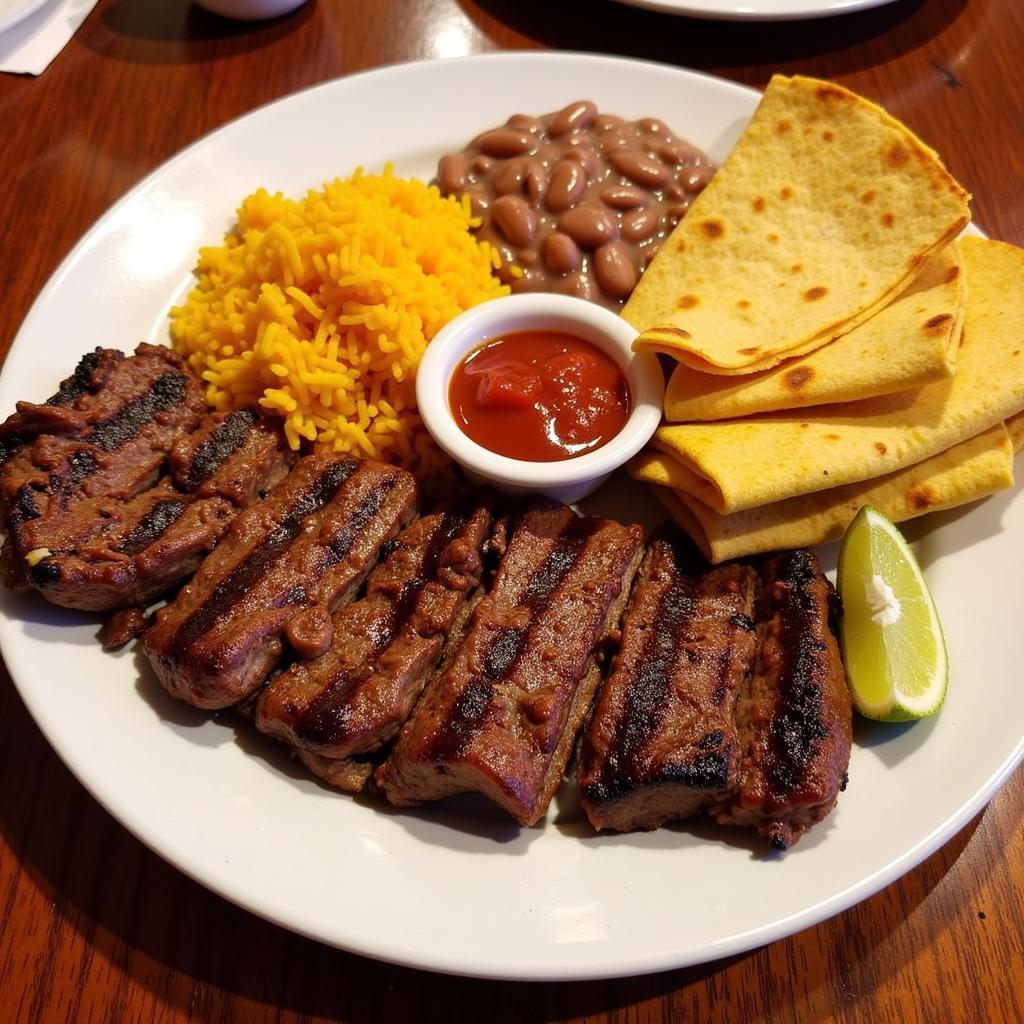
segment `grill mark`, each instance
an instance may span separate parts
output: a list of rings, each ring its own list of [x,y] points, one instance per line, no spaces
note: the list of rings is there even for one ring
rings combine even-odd
[[[183,478],[183,485],[186,490],[194,490],[213,475],[231,455],[235,454],[242,446],[256,422],[256,417],[250,410],[234,411],[213,430],[210,434],[197,448]]]
[[[816,579],[811,554],[805,550],[797,550],[781,561],[778,581],[785,585],[785,596],[779,611],[779,641],[782,659],[780,679],[784,691],[780,693],[782,707],[772,721],[769,732],[771,739],[764,771],[773,793],[784,799],[800,787],[810,764],[817,755],[819,744],[830,735],[822,716],[823,693],[815,678],[820,654],[827,649],[825,643],[810,634],[807,619],[814,611],[814,600],[809,588]]]
[[[33,490],[30,484],[23,484],[14,494],[8,516],[8,520],[11,526],[15,528],[30,520],[40,518],[41,512],[36,502]]]
[[[96,460],[92,453],[86,450],[82,450],[74,453],[69,459],[69,470],[66,480],[73,485],[81,484],[84,480],[96,470]]]
[[[485,658],[483,672],[467,686],[457,700],[445,728],[440,733],[432,746],[431,758],[438,760],[457,760],[463,756],[466,748],[489,709],[495,685],[507,679],[520,659],[528,638],[536,623],[536,613],[550,598],[578,562],[588,540],[598,527],[600,520],[574,516],[559,535],[552,552],[531,578],[519,602],[518,607],[526,607],[531,612],[529,625],[523,629],[507,626],[499,629]]]
[[[621,794],[628,787],[624,780],[643,775],[640,758],[645,745],[660,727],[673,674],[683,650],[680,635],[685,625],[695,615],[696,599],[694,580],[680,573],[678,549],[664,542],[672,561],[672,580],[660,599],[639,659],[634,681],[628,692],[622,716],[618,723],[602,768],[600,779],[586,787],[586,798],[598,801],[606,800]],[[681,766],[666,766],[665,776],[686,774]],[[677,780],[696,785],[681,777]]]
[[[335,565],[347,555],[356,539],[366,528],[369,523],[378,513],[385,497],[393,488],[398,480],[397,476],[392,476],[387,479],[380,481],[375,489],[366,498],[363,503],[351,516],[338,535],[326,548],[324,556],[318,568],[320,572],[326,571]]]
[[[115,452],[141,432],[157,413],[174,407],[184,400],[186,393],[186,379],[180,372],[170,371],[157,378],[144,393],[127,402],[105,421],[94,427],[83,439],[106,452]]]
[[[294,502],[279,524],[267,534],[262,543],[218,584],[211,595],[181,624],[166,647],[167,651],[185,651],[211,628],[224,613],[239,601],[240,595],[251,588],[285,552],[298,533],[305,518],[323,508],[355,471],[358,464],[355,460],[331,464]]]
[[[0,440],[0,465],[5,464],[24,447],[32,440],[34,436],[25,431],[15,431]]]
[[[113,550],[132,557],[144,550],[157,540],[182,514],[187,506],[187,502],[181,499],[166,499],[156,502],[152,508],[133,528],[119,545]]]
[[[57,392],[46,400],[45,404],[51,406],[69,406],[87,393],[92,392],[92,376],[100,364],[103,350],[97,349],[81,358],[70,378],[63,382]]]
[[[326,744],[335,741],[341,733],[347,731],[350,708],[348,701],[352,688],[366,677],[368,668],[371,673],[378,658],[394,640],[411,616],[423,587],[436,575],[442,553],[465,527],[471,514],[468,507],[447,512],[438,523],[430,538],[416,576],[404,584],[384,619],[372,635],[372,646],[363,663],[337,675],[311,703],[294,725],[296,737],[311,743]]]

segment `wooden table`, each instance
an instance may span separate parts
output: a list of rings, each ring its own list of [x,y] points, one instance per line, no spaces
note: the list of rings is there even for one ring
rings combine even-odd
[[[0,687],[0,1015],[3,1021],[265,1020],[724,1021],[1024,1021],[1024,774],[1018,772],[978,818],[915,871],[850,911],[787,940],[727,961],[646,978],[583,984],[514,984],[441,977],[364,960],[297,937],[225,903],[166,864],[109,817],[77,783],[39,734],[5,674]],[[239,114],[311,83],[382,64],[515,48],[557,48],[616,53],[693,67],[761,87],[774,70],[831,77],[881,102],[941,150],[954,174],[974,193],[975,219],[994,235],[1024,246],[1024,6],[1011,0],[901,0],[876,10],[818,22],[767,25],[702,22],[637,10],[602,0],[313,0],[293,15],[271,23],[245,25],[214,18],[183,0],[102,1],[54,64],[38,79],[0,76],[0,342],[5,353],[39,289],[82,232],[134,183],[184,145]]]

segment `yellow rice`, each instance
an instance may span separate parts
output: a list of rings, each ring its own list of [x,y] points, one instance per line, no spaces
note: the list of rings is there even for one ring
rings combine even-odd
[[[470,306],[508,292],[492,273],[498,266],[497,252],[471,235],[472,218],[468,202],[442,197],[436,187],[394,176],[389,165],[380,176],[356,172],[350,180],[336,180],[296,201],[261,189],[243,200],[235,227],[221,245],[201,249],[196,273],[198,283],[183,305],[171,311],[172,342],[206,384],[206,398],[217,410],[252,406],[283,419],[284,433],[292,449],[346,452],[396,463],[430,477],[445,463],[423,427],[415,406],[414,376],[425,346],[446,323]]]

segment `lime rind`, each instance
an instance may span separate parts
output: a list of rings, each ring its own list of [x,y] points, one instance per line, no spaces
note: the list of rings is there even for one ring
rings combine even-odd
[[[948,659],[943,632],[933,597],[909,545],[892,522],[872,506],[863,506],[848,528],[840,551],[837,587],[843,600],[844,612],[840,634],[849,687],[855,707],[865,717],[888,722],[910,722],[936,713],[944,702],[948,681]],[[872,608],[865,594],[874,575],[886,583],[899,601],[899,618],[894,624],[882,625],[872,619]]]

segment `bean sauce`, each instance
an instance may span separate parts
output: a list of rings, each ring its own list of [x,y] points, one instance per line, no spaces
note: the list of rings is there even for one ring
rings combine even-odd
[[[663,122],[653,117],[632,121],[599,112],[595,104],[582,99],[546,116],[514,115],[503,125],[480,134],[462,152],[445,154],[438,166],[437,183],[443,195],[469,195],[475,212],[483,221],[476,235],[496,247],[503,261],[499,276],[514,292],[549,291],[579,296],[619,311],[660,246],[715,170],[708,157],[673,134]]]
[[[449,382],[449,405],[460,428],[472,440],[498,454],[525,461],[554,461],[578,456],[601,447],[622,430],[630,412],[630,395],[625,377],[613,359],[587,341],[560,331],[516,331],[484,342],[460,363]]]

